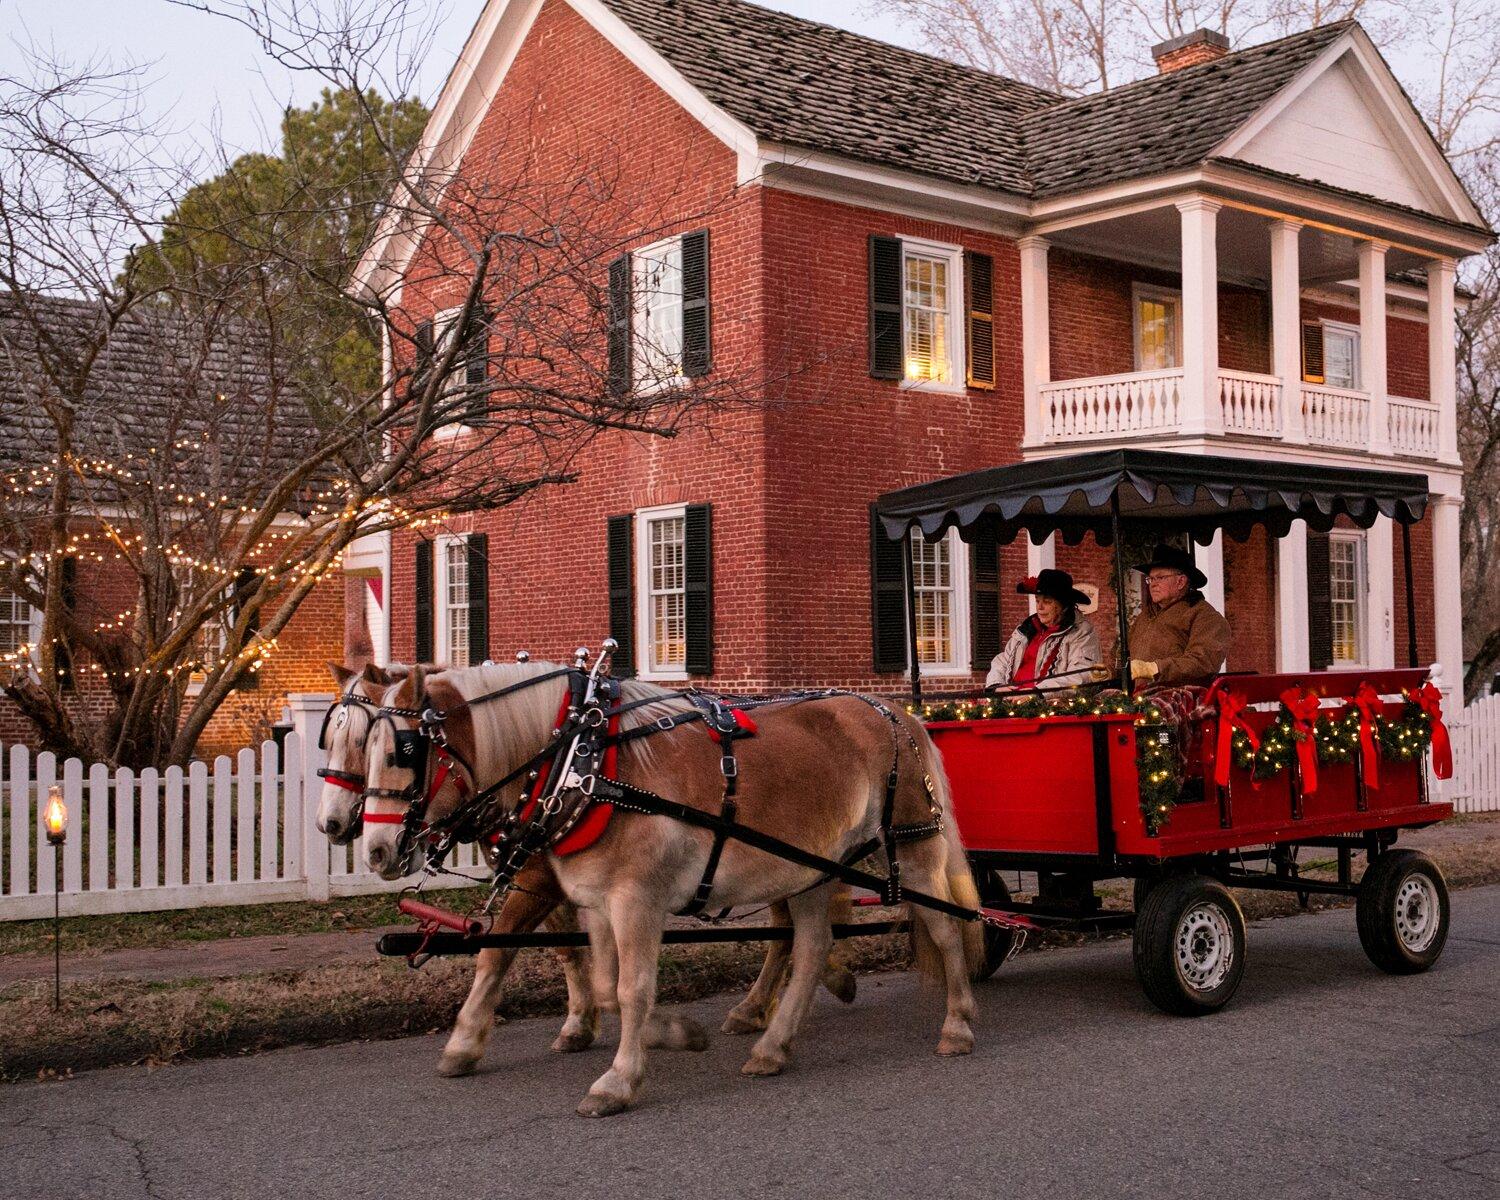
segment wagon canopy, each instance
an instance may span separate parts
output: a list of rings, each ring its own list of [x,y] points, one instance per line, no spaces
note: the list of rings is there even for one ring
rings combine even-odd
[[[1382,514],[1405,525],[1421,520],[1429,495],[1426,475],[1153,450],[1121,449],[1077,454],[971,472],[884,494],[876,505],[886,536],[896,539],[915,526],[931,539],[954,525],[967,540],[980,525],[1005,544],[1026,530],[1037,544],[1056,531],[1066,544],[1076,544],[1090,534],[1101,544],[1112,544],[1115,497],[1120,519],[1137,527],[1145,521],[1167,533],[1185,533],[1205,545],[1218,529],[1242,542],[1257,525],[1280,538],[1298,518],[1317,531],[1327,531],[1341,514],[1366,529]]]

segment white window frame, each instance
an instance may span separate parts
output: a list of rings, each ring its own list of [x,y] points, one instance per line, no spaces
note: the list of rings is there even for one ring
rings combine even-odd
[[[1359,326],[1330,320],[1320,320],[1323,349],[1324,386],[1345,390],[1357,391],[1362,390],[1360,330]],[[1351,384],[1332,383],[1329,372],[1328,337],[1330,333],[1339,336],[1347,336],[1351,343]]]
[[[957,529],[949,529],[941,541],[947,545],[950,561],[949,573],[951,594],[950,617],[952,624],[951,659],[941,662],[920,664],[920,676],[936,678],[963,676],[972,674],[970,642],[970,569],[968,546],[959,536]],[[910,536],[906,552],[909,556],[921,534],[913,532]]]
[[[439,310],[432,315],[433,341],[433,361],[436,365],[450,348],[444,343],[457,335],[458,319],[464,308],[460,305]],[[456,421],[450,424],[444,424],[433,431],[431,436],[437,439],[450,439],[472,432],[472,426],[462,421]],[[455,374],[464,369],[464,364],[458,361],[444,378],[444,383]]]
[[[683,319],[685,300],[683,269],[683,237],[674,235],[633,251],[631,255],[631,306],[630,353],[633,390],[636,394],[650,395],[683,387],[688,382],[684,369],[685,333]],[[676,373],[669,373],[652,336],[648,336],[651,311],[645,277],[652,261],[676,250],[679,291],[675,299],[676,321]],[[669,303],[662,308],[669,310],[673,306]]]
[[[690,679],[685,660],[681,666],[658,664],[655,659],[655,643],[651,606],[651,587],[650,536],[652,522],[677,518],[685,520],[687,505],[683,503],[639,509],[634,515],[634,600],[637,655],[637,676],[643,680],[661,682],[681,682]],[[684,528],[684,554],[686,549]]]
[[[1182,367],[1183,322],[1181,290],[1146,283],[1133,283],[1131,302],[1133,355],[1135,371],[1154,370],[1176,370]],[[1171,304],[1174,315],[1173,326],[1173,346],[1175,362],[1165,367],[1146,368],[1142,364],[1142,331],[1140,319],[1140,308],[1142,300],[1151,300]]]
[[[6,591],[1,594],[19,601],[27,606],[28,612],[27,622],[26,643],[30,648],[27,657],[30,672],[34,673],[39,663],[39,646],[43,623],[43,612],[19,594]],[[0,660],[0,670],[18,669],[21,665],[19,661],[13,662]]]
[[[1370,604],[1366,537],[1362,532],[1346,531],[1334,531],[1329,534],[1330,560],[1329,600],[1330,604],[1330,642],[1332,642],[1333,568],[1332,557],[1334,545],[1351,545],[1354,551],[1353,608],[1353,626],[1356,643],[1356,657],[1352,659],[1332,657],[1331,667],[1335,669],[1355,668],[1365,666],[1369,657],[1369,626]]]
[[[903,238],[900,276],[901,290],[901,348],[903,377],[901,383],[902,388],[942,393],[963,394],[967,391],[966,313],[967,299],[963,248],[953,245]],[[946,260],[948,283],[947,343],[949,347],[949,381],[941,381],[912,377],[907,370],[908,309],[906,283],[908,258],[913,256]]]
[[[454,629],[448,597],[448,555],[451,547],[463,547],[466,555],[469,534],[438,535],[434,540],[433,582],[434,650],[440,662],[449,667],[464,667],[477,664],[469,663],[467,639],[464,644],[464,663],[453,662],[451,639]],[[467,631],[468,612],[472,607],[472,596],[468,589],[472,587],[472,581],[468,577],[467,557],[465,556],[465,630]]]

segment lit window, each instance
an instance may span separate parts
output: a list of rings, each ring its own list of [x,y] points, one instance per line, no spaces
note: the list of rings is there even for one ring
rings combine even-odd
[[[905,375],[908,380],[951,383],[955,375],[950,335],[951,317],[950,258],[907,248],[904,257],[904,299]]]
[[[32,649],[34,613],[29,601],[17,594],[0,590],[0,667],[17,665],[28,657]]]
[[[646,391],[677,383],[683,377],[683,275],[681,238],[673,238],[635,252],[632,256],[633,278],[632,283],[635,311],[632,331],[633,375],[638,390]]]
[[[1359,330],[1349,327],[1324,324],[1323,329],[1324,366],[1325,382],[1328,386],[1352,390],[1359,388],[1358,360],[1359,356]]]
[[[440,597],[445,629],[444,649],[446,663],[452,667],[465,667],[469,665],[469,592],[468,547],[464,539],[454,539],[446,542],[443,549],[441,587]]]
[[[681,514],[648,520],[648,572],[647,600],[650,638],[650,665],[653,670],[682,670],[686,663],[685,518]]]
[[[934,543],[914,534],[910,541],[918,661],[923,667],[944,671],[968,670],[967,591],[967,549],[953,530]]]
[[[1334,536],[1329,539],[1329,584],[1332,654],[1335,665],[1358,665],[1362,664],[1363,590],[1362,552],[1363,539],[1356,536]]]
[[[1163,370],[1179,367],[1180,294],[1166,289],[1137,286],[1134,290],[1134,315],[1137,370]]]

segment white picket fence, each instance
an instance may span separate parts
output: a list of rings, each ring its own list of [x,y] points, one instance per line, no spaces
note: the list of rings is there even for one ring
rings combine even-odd
[[[294,732],[286,738],[286,771],[274,742],[179,769],[114,770],[69,759],[59,765],[53,753],[33,754],[22,745],[0,751],[0,921],[51,916],[57,884],[55,849],[47,844],[41,818],[51,786],[60,781],[70,820],[61,856],[60,908],[65,915],[137,912],[334,897],[400,889],[402,881],[386,882],[365,869],[362,843],[333,848],[315,826],[321,783],[315,773],[323,757],[315,745],[304,756],[305,735]],[[449,865],[470,875],[481,875],[476,849],[467,845]],[[462,886],[466,880],[448,876],[438,886]]]
[[[1465,708],[1449,725],[1454,757],[1454,777],[1442,786],[1444,796],[1453,800],[1457,811],[1466,813],[1500,811],[1500,694],[1479,700]]]

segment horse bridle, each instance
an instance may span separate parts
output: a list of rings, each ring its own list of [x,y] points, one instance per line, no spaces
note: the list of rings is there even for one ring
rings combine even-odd
[[[367,741],[378,707],[374,702],[353,694],[355,682],[327,709],[320,729],[317,744],[318,748],[326,753],[328,732],[335,713],[355,707],[363,711],[369,719],[360,748],[363,751],[363,742]],[[363,819],[365,774],[323,766],[316,771],[318,777],[335,786],[359,794],[354,813],[357,819]]]

